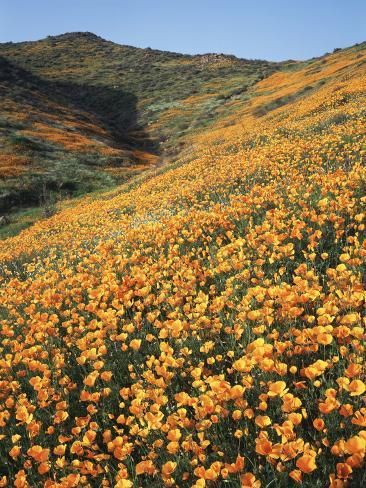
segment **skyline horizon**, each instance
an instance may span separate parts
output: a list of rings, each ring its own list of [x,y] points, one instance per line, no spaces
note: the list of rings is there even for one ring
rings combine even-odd
[[[203,52],[185,52],[159,48],[152,46],[140,46],[121,42],[111,39],[109,39],[103,35],[92,31],[84,30],[77,30],[73,31],[66,31],[61,33],[45,35],[45,36],[34,39],[28,39],[13,41],[0,41],[0,44],[18,44],[30,42],[38,42],[52,38],[60,37],[71,34],[90,34],[105,41],[113,43],[122,46],[130,47],[138,49],[150,49],[156,51],[167,52],[189,56],[219,55],[232,56],[238,59],[247,60],[258,60],[278,63],[289,61],[303,62],[312,59],[316,59],[331,54],[339,49],[343,50],[366,43],[366,35],[364,40],[356,41],[355,43],[342,46],[338,45],[332,49],[311,57],[302,59],[298,58],[284,58],[279,60],[275,60],[266,58],[262,58],[246,57],[240,56],[232,52],[209,51]]]
[[[349,0],[346,5],[342,0],[299,0],[296,4],[291,0],[261,0],[255,3],[249,0],[227,0],[224,5],[220,0],[187,0],[183,3],[164,0],[157,0],[153,3],[148,0],[72,0],[55,0],[51,3],[47,0],[0,0],[0,43],[35,41],[69,32],[90,32],[117,44],[185,54],[189,55],[215,53],[231,55],[244,59],[258,59],[276,62],[291,60],[302,61],[321,56],[338,48],[342,49],[366,41],[366,30],[364,26],[366,15],[366,4],[361,0]]]

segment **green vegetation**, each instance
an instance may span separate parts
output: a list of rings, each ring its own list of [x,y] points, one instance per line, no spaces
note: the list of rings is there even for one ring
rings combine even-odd
[[[37,208],[24,209],[14,213],[9,220],[6,225],[0,226],[0,239],[5,239],[16,235],[23,230],[29,227],[34,223],[41,218],[45,216],[43,211],[41,207]]]

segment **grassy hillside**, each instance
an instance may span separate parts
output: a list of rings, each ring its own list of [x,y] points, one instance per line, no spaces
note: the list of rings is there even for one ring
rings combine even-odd
[[[87,487],[255,487],[359,487],[365,485],[366,425],[365,392],[366,158],[366,48],[362,44],[273,74],[248,90],[248,103],[236,103],[204,133],[191,138],[191,144],[173,164],[152,170],[98,198],[87,197],[3,243],[0,250],[0,383],[0,474],[2,486]]]
[[[82,193],[93,189],[110,186],[118,180],[115,176],[123,176],[131,170],[131,163],[137,160],[126,142],[117,144],[109,130],[94,114],[80,108],[66,97],[63,89],[51,82],[45,81],[0,57],[0,93],[1,97],[0,114],[0,211],[5,211],[12,206],[39,204],[44,192],[68,194]]]
[[[240,60],[233,56],[213,55],[191,56],[119,45],[102,39],[90,33],[71,33],[34,42],[0,44],[0,87],[2,98],[0,109],[0,210],[3,214],[20,207],[37,205],[47,200],[48,207],[52,207],[54,201],[73,195],[113,186],[152,166],[160,164],[187,145],[188,136],[203,130],[224,115],[231,113],[233,102],[247,100],[249,87],[279,67],[276,63]],[[12,220],[22,220],[20,214]]]
[[[142,49],[116,44],[89,33],[71,33],[45,39],[40,41],[1,45],[0,54],[46,79],[73,85],[76,99],[103,116],[117,131],[133,129],[137,121],[145,128],[160,142],[165,142],[164,146],[166,150],[177,151],[176,142],[186,133],[211,123],[224,111],[228,100],[235,98],[245,100],[248,87],[277,69],[281,64],[262,61],[241,60],[235,57],[215,54],[192,56],[150,49]],[[128,96],[123,96],[124,92],[136,96],[136,103],[132,103]]]

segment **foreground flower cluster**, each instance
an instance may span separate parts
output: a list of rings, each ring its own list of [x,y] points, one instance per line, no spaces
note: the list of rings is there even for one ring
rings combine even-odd
[[[342,73],[329,78],[318,90],[257,120],[254,126],[252,114],[239,114],[236,125],[208,133],[192,161],[182,161],[177,167],[96,201],[85,200],[7,241],[1,251],[0,312],[0,486],[31,487],[202,487],[331,486],[362,486],[365,482],[366,431],[365,336],[366,181],[365,76],[358,52],[332,56],[316,73]],[[307,83],[306,72],[275,76],[273,89],[284,93],[294,84]],[[254,104],[264,103],[270,78],[259,85]]]

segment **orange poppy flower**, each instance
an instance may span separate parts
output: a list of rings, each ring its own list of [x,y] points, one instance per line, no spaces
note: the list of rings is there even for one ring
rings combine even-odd
[[[299,458],[298,458],[296,462],[296,466],[303,472],[308,474],[317,469],[317,466],[315,461],[316,457],[316,453],[314,451],[310,451],[305,454],[304,454]]]

